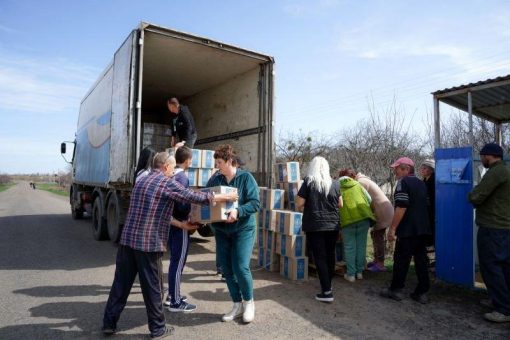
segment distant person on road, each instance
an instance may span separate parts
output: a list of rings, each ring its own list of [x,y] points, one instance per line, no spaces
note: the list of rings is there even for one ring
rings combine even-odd
[[[410,297],[421,304],[429,303],[428,293],[430,285],[427,263],[426,243],[431,233],[429,223],[427,189],[424,183],[414,175],[414,162],[406,157],[401,157],[391,165],[397,178],[397,183],[394,195],[395,211],[388,235],[388,241],[396,240],[392,281],[390,287],[381,291],[380,295],[398,301],[403,299],[402,291],[412,259],[414,259],[415,269],[418,280],[418,284]]]
[[[480,182],[469,195],[469,200],[476,209],[476,223],[478,227],[477,242],[480,270],[490,298],[489,306],[493,309],[493,312],[484,314],[485,319],[494,322],[510,322],[510,170],[503,159],[503,150],[498,144],[488,143],[481,149],[480,156],[483,166],[488,169]]]
[[[423,161],[420,167],[420,173],[427,188],[429,203],[428,207],[429,221],[431,228],[431,234],[427,242],[427,250],[429,261],[429,267],[434,268],[435,264],[435,160],[431,159],[427,159]]]
[[[360,183],[351,177],[352,173],[348,170],[344,170],[339,172],[340,189],[343,197],[343,207],[339,208],[340,220],[342,227],[342,235],[347,271],[344,275],[344,279],[350,282],[355,282],[356,279],[362,280],[366,262],[366,252],[368,232],[370,227],[376,220],[371,208],[371,198],[368,192],[362,187]]]
[[[143,296],[147,311],[149,329],[151,337],[163,337],[171,333],[173,328],[166,326],[163,308],[163,293],[161,287],[163,279],[162,262],[163,252],[166,251],[174,202],[208,204],[212,202],[219,202],[236,199],[236,195],[214,195],[210,193],[196,192],[186,188],[176,181],[171,179],[176,164],[175,158],[166,152],[162,152],[154,155],[153,172],[137,181],[133,189],[125,224],[122,233],[117,254],[115,275],[104,314],[102,332],[107,335],[117,332],[117,323],[125,306],[134,281],[138,273]],[[195,226],[188,222],[181,222],[181,227],[191,230]]]
[[[372,223],[370,233],[373,243],[374,257],[374,261],[367,264],[368,270],[374,272],[386,271],[384,264],[385,259],[386,239],[386,230],[390,227],[394,213],[394,209],[392,204],[386,195],[379,186],[368,177],[360,172],[357,173],[351,169],[347,169],[347,175],[352,178],[358,181],[363,188],[367,191],[371,198],[371,208],[375,217],[375,223]]]
[[[171,146],[173,146],[179,142],[185,142],[185,145],[192,149],[194,146],[197,139],[197,133],[194,120],[188,107],[180,104],[177,98],[171,98],[167,100],[167,108],[172,116],[171,124],[170,122],[172,136],[171,139]]]
[[[134,175],[133,183],[149,174],[151,170],[154,156],[156,154],[155,150],[150,147],[147,147],[142,150],[138,159],[137,167],[136,167]]]
[[[189,230],[185,222],[188,221],[191,208],[191,204],[175,202],[168,241],[168,249],[170,253],[170,261],[168,273],[168,279],[169,293],[164,303],[171,312],[193,312],[198,306],[187,302],[187,297],[180,294],[181,277],[188,256],[190,237]],[[174,179],[186,188],[189,188],[189,180],[185,172],[190,167],[192,160],[192,153],[190,148],[184,146],[176,149],[175,156],[177,164],[175,170]],[[196,230],[195,226],[190,230]]]
[[[313,158],[309,165],[307,173],[297,195],[296,205],[299,211],[303,211],[302,226],[303,230],[306,234],[308,243],[310,247],[319,277],[321,288],[321,292],[315,295],[315,299],[322,302],[333,302],[334,298],[331,285],[335,270],[336,258],[335,253],[336,243],[338,239],[340,226],[340,220],[338,211],[343,205],[339,182],[332,179],[330,173],[329,163],[322,157],[318,156]]]
[[[244,323],[253,322],[255,315],[255,307],[253,295],[253,280],[250,268],[250,262],[254,244],[256,229],[256,220],[255,215],[260,208],[259,189],[256,181],[250,172],[241,169],[236,166],[237,155],[231,145],[221,145],[215,149],[214,157],[216,166],[219,170],[217,175],[212,176],[207,185],[208,187],[221,186],[228,186],[237,188],[239,199],[238,208],[230,211],[226,223],[211,223],[215,235],[217,256],[233,303],[232,309],[222,317],[222,321],[228,322],[242,316]]]

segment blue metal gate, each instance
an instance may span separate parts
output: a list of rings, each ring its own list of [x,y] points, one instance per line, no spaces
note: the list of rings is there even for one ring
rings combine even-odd
[[[436,276],[441,280],[470,287],[474,287],[475,275],[474,210],[467,198],[473,187],[473,150],[470,146],[461,148],[435,149],[436,167]]]

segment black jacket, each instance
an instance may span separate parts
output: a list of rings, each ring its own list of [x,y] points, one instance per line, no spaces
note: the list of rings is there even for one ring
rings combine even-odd
[[[177,136],[179,141],[190,141],[192,136],[196,136],[197,132],[196,133],[195,123],[190,111],[187,106],[181,105],[179,107],[179,113],[172,119],[170,123],[172,134],[172,136]]]

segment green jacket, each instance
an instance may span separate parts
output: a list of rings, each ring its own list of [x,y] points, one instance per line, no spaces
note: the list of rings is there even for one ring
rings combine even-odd
[[[510,169],[502,159],[492,164],[478,185],[469,193],[468,200],[472,203],[476,210],[476,223],[480,226],[485,227],[505,229],[510,229]]]
[[[256,181],[250,172],[240,169],[238,169],[235,176],[230,183],[228,183],[226,177],[218,172],[210,179],[207,185],[208,187],[219,186],[228,186],[237,188],[239,197],[238,204],[238,220],[234,223],[229,224],[225,223],[212,223],[213,228],[229,228],[229,230],[240,229],[247,227],[256,227],[256,220],[255,213],[260,209],[259,189]]]
[[[340,181],[343,203],[343,207],[339,209],[341,225],[343,227],[349,226],[351,224],[367,219],[375,221],[375,217],[370,207],[371,201],[370,195],[366,191],[357,181],[349,177],[341,177]]]

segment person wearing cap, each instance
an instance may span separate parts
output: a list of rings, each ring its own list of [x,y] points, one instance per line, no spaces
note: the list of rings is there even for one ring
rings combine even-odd
[[[172,116],[172,119],[170,123],[172,138],[171,142],[171,146],[173,146],[179,142],[185,142],[186,146],[192,149],[197,139],[197,133],[194,120],[188,107],[180,104],[177,98],[171,98],[167,100],[167,106]]]
[[[429,300],[427,295],[430,285],[427,263],[426,242],[431,233],[429,221],[427,191],[426,184],[414,175],[414,162],[406,157],[401,157],[391,165],[398,180],[394,195],[395,213],[387,236],[390,242],[396,239],[392,280],[390,287],[381,291],[381,296],[399,301],[403,299],[402,291],[404,287],[411,260],[414,259],[415,267],[418,283],[414,291],[410,296],[414,300],[425,305]]]
[[[490,298],[489,306],[493,308],[493,312],[484,314],[484,319],[495,322],[510,322],[510,170],[503,160],[503,150],[498,144],[488,143],[481,149],[480,156],[483,166],[488,169],[478,185],[469,193],[468,198],[476,210],[476,223],[478,227],[477,242],[480,270]]]
[[[429,255],[429,266],[433,268],[434,266],[434,257],[433,255],[435,251],[435,160],[431,159],[427,159],[423,161],[420,167],[420,173],[427,188],[428,195],[429,201],[428,209],[429,215],[429,221],[431,229],[431,235],[427,243],[427,251]]]

